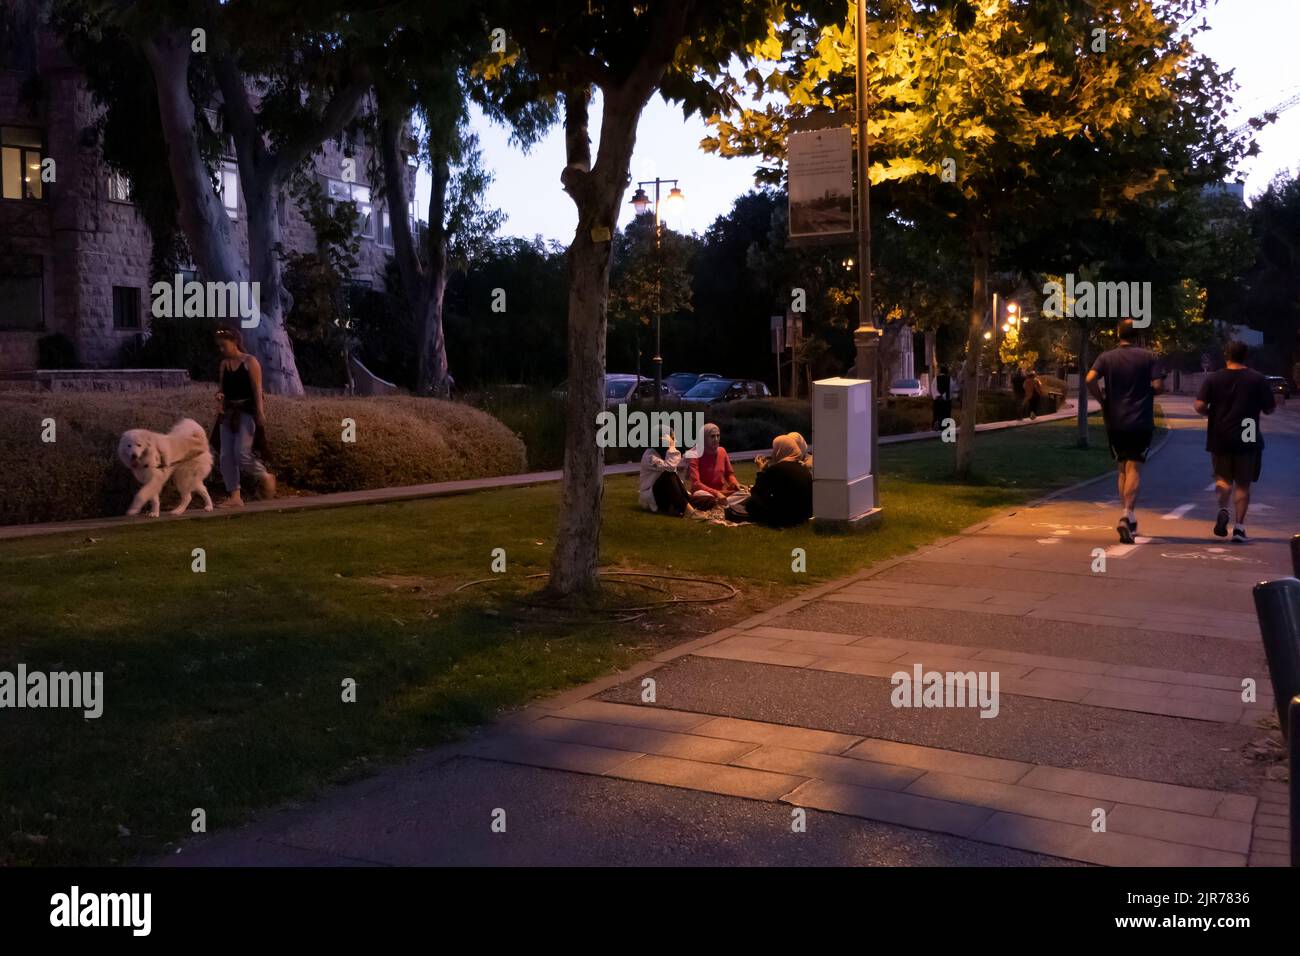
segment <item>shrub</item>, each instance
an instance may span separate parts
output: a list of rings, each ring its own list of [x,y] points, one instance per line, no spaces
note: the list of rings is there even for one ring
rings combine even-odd
[[[408,397],[266,397],[271,465],[286,488],[310,492],[357,490],[518,473],[526,468],[523,444],[505,425],[479,410],[457,403]],[[166,432],[179,418],[192,417],[209,429],[215,417],[214,389],[201,387],[183,389],[112,393],[0,392],[0,459],[7,464],[0,476],[0,524],[77,519],[124,513],[137,487],[132,475],[115,460],[120,432],[138,427]],[[356,421],[357,443],[343,444],[341,421],[346,417]],[[42,419],[56,420],[56,442],[41,442]],[[208,484],[220,486],[216,467]]]

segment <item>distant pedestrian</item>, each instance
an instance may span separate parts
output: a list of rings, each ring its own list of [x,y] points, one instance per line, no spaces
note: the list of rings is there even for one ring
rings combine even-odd
[[[1038,378],[1035,370],[1031,369],[1024,374],[1022,385],[1024,413],[1032,420],[1036,419],[1038,413],[1043,392],[1042,384]]]
[[[1025,384],[1026,376],[1022,367],[1017,366],[1010,379],[1014,401],[1016,405],[1018,419],[1023,418],[1025,397]]]
[[[952,416],[951,377],[947,366],[941,366],[935,382],[935,392],[932,404],[932,429],[937,430],[942,429],[946,420]]]
[[[1138,344],[1139,332],[1131,319],[1123,319],[1118,328],[1119,346],[1100,354],[1086,377],[1087,390],[1101,405],[1111,453],[1117,464],[1118,490],[1123,511],[1116,527],[1121,542],[1132,544],[1138,526],[1135,512],[1140,482],[1140,467],[1145,461],[1154,433],[1154,397],[1164,391],[1162,363],[1154,353]]]
[[[1206,450],[1210,452],[1219,509],[1213,534],[1225,538],[1230,517],[1235,517],[1232,539],[1234,543],[1245,543],[1247,539],[1245,524],[1250,501],[1251,485],[1259,479],[1262,468],[1263,440],[1260,415],[1273,413],[1276,406],[1273,392],[1264,375],[1247,367],[1248,347],[1241,341],[1231,341],[1225,349],[1226,368],[1209,374],[1203,381],[1195,403],[1196,412],[1207,416]],[[1228,509],[1230,497],[1236,514],[1231,516]]]

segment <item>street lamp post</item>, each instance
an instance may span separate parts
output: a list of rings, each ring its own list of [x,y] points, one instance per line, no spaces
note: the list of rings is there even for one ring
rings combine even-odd
[[[854,333],[856,353],[856,377],[872,380],[872,402],[874,407],[876,392],[880,389],[878,364],[880,332],[874,325],[872,313],[871,243],[869,194],[868,81],[866,46],[866,3],[860,0],[856,5],[856,44],[857,48],[856,117],[858,132],[858,195],[859,203],[858,246],[859,298],[858,325]],[[877,415],[873,406],[870,456],[874,469],[877,457],[878,443]],[[879,508],[878,483],[873,482],[873,506]]]
[[[638,182],[636,191],[631,202],[638,215],[644,214],[652,203],[644,187],[654,184],[655,243],[657,264],[655,323],[655,353],[653,360],[655,367],[655,402],[656,408],[661,402],[663,386],[663,365],[661,344],[662,288],[662,263],[661,240],[662,221],[660,199],[661,185],[671,184],[672,188],[665,200],[672,209],[681,205],[685,198],[676,179],[662,179],[657,177],[653,180]]]

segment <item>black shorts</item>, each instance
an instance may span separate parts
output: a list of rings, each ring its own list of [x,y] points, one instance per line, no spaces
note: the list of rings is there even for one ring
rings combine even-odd
[[[1262,469],[1262,449],[1257,449],[1249,452],[1233,453],[1211,453],[1213,474],[1216,480],[1243,485],[1259,481]]]
[[[1110,448],[1113,457],[1117,462],[1128,461],[1144,462],[1154,435],[1154,429],[1116,430],[1107,429],[1107,435]]]

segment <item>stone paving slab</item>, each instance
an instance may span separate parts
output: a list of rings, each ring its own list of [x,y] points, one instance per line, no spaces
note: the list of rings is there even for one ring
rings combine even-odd
[[[946,674],[997,670],[1000,692],[1193,719],[1237,723],[1247,715],[1262,716],[1272,711],[1272,695],[1261,689],[1258,700],[1244,704],[1239,691],[1204,686],[1206,682],[1230,681],[1217,675],[1185,674],[1172,670],[1146,672],[1170,678],[1162,682],[1112,674],[1106,664],[1080,668],[1078,662],[1039,654],[1033,663],[1010,664],[984,660],[972,649],[930,643],[925,646],[935,654],[918,653],[916,647],[899,651],[899,642],[881,643],[871,637],[848,645],[822,641],[803,642],[797,629],[764,626],[725,639],[696,652],[699,656],[890,678],[901,669],[908,673],[916,665]],[[1257,685],[1268,686],[1267,674],[1256,676]]]
[[[690,732],[668,732],[632,725],[628,706],[585,707],[579,705],[514,729],[475,748],[474,756],[571,770],[750,799],[772,801],[956,835],[1089,862],[1147,861],[1147,865],[1243,865],[1252,849],[1252,825],[1237,818],[1253,808],[1251,797],[1031,764],[932,748],[754,721],[712,717],[695,723]],[[1261,859],[1274,854],[1277,834],[1256,828],[1254,850]],[[607,723],[563,715],[584,711],[589,717],[602,709],[622,723]],[[1107,833],[1097,835],[1088,824],[1098,809],[1106,813]],[[679,726],[687,722],[686,711],[659,712]],[[1066,829],[1043,827],[1043,822],[1065,825]]]
[[[937,638],[951,638],[964,649],[1031,653],[1077,660],[1092,659],[1106,664],[1168,669],[1235,678],[1267,673],[1265,658],[1257,635],[1252,642],[1196,635],[1162,633],[1105,625],[1082,627],[1070,622],[974,613],[963,614],[941,609],[899,607],[886,613],[865,605],[818,601],[803,608],[763,623],[777,627],[849,634],[857,638],[886,638],[915,643],[921,646],[932,645]]]
[[[1264,766],[1249,755],[1250,744],[1267,732],[1258,728],[1073,704],[1063,701],[1003,694],[998,719],[982,719],[975,708],[899,709],[892,706],[889,676],[867,676],[808,668],[795,668],[686,656],[656,674],[658,702],[654,709],[667,708],[824,730],[1033,763],[1040,763],[1224,791],[1252,792],[1262,781]],[[601,693],[602,700],[640,706],[642,690],[637,681]],[[860,663],[893,671],[895,664],[848,661],[850,667]]]
[[[965,586],[1001,590],[1045,592],[1055,595],[1085,595],[1098,605],[1108,605],[1114,600],[1128,597],[1149,598],[1150,583],[1127,578],[1092,574],[1089,567],[1084,573],[1037,569],[1028,569],[1009,575],[1004,569],[982,563],[924,560],[919,557],[915,560],[909,560],[885,569],[869,580],[897,583],[901,585],[920,584],[942,585],[949,582]],[[1248,591],[1210,589],[1180,580],[1171,580],[1162,585],[1160,593],[1165,600],[1181,608],[1197,607],[1254,614],[1253,601]]]

